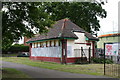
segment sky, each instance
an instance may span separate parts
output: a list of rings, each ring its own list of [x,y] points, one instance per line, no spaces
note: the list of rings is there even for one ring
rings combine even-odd
[[[101,25],[100,31],[98,31],[98,36],[101,35],[109,33],[112,33],[118,31],[118,3],[120,0],[107,0],[107,4],[106,2],[104,6],[103,4],[103,8],[107,11],[107,17],[102,19],[100,18],[99,17],[100,23],[100,27]],[[18,41],[20,42],[18,43],[22,44],[23,43],[23,39]]]
[[[108,3],[104,3],[106,4],[102,7],[107,11],[107,17],[103,19],[100,19],[100,23],[101,27],[99,33],[98,31],[98,36],[104,34],[111,32],[119,31],[118,30],[118,3],[120,0],[107,0]]]

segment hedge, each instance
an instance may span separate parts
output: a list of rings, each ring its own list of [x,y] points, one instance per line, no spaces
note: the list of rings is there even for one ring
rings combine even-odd
[[[94,63],[104,63],[104,58],[91,58],[91,61]],[[113,61],[109,59],[105,59],[105,63],[110,64],[114,63],[113,62]]]
[[[8,49],[8,52],[28,52],[29,50],[29,46],[26,46],[17,44],[12,46]]]

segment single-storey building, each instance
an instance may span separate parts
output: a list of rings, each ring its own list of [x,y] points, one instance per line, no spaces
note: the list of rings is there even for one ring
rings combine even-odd
[[[120,33],[108,33],[110,34],[106,34],[98,36],[99,40],[97,43],[97,48],[105,49],[104,48],[104,43],[119,43],[120,37]]]
[[[50,27],[48,33],[39,35],[30,39],[26,42],[29,43],[30,43],[30,59],[40,60],[53,62],[62,63],[73,63],[78,59],[84,56],[85,57],[89,58],[90,57],[94,57],[95,55],[95,42],[99,40],[98,39],[94,37],[89,33],[84,30],[72,22],[68,19],[64,19],[57,21],[53,26],[51,29]],[[89,56],[89,50],[87,49],[91,49],[91,53]],[[85,54],[82,54],[83,53]]]
[[[104,54],[104,48],[105,50],[106,57],[114,61],[115,63],[120,62],[119,58],[120,60],[120,33],[119,32],[113,33],[114,32],[107,34],[107,33],[103,35],[98,36],[99,40],[97,43],[97,48],[99,49],[99,53],[102,54]],[[104,45],[105,43],[105,47]]]

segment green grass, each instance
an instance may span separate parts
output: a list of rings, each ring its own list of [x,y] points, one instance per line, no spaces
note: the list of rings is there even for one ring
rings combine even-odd
[[[15,69],[9,68],[3,68],[2,71],[2,78],[31,78],[29,76],[22,72]]]
[[[119,76],[120,79],[120,76],[118,75],[120,75],[118,71],[120,71],[120,64],[105,64],[106,66],[106,75],[113,77],[115,77]]]
[[[2,57],[2,60],[5,61],[17,63],[22,64],[28,65],[30,66],[43,68],[56,70],[61,71],[75,73],[83,74],[94,75],[98,75],[103,76],[104,74],[104,64],[80,64],[82,65],[78,64],[69,64],[65,65],[57,63],[49,62],[45,62],[38,60],[31,60],[27,57]],[[107,77],[108,76],[113,77],[117,77],[118,74],[114,74],[115,72],[119,72],[117,71],[119,70],[114,67],[118,67],[116,68],[120,67],[120,65],[116,64],[106,64],[106,68]],[[109,68],[107,68],[108,67],[112,67],[113,68],[112,70]]]
[[[15,57],[19,54],[18,53],[15,53],[11,54],[2,54],[2,57]]]
[[[30,60],[29,58],[23,57],[25,58],[21,57],[2,57],[3,62],[4,61],[7,61],[16,63],[25,64],[31,66],[37,67],[50,69],[62,71],[66,72],[77,73],[83,74],[96,75],[103,75],[103,64],[87,64],[79,65],[75,64],[69,65],[71,64],[67,65],[64,65],[56,63],[49,62],[45,62]]]

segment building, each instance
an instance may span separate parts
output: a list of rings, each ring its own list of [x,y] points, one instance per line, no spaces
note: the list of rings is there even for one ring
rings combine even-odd
[[[29,44],[25,43],[31,38],[27,38],[25,35],[24,39],[24,43],[23,41],[24,46],[29,46]]]
[[[106,34],[98,36],[99,40],[97,43],[97,48],[105,49],[104,48],[104,43],[118,43],[120,39],[120,33],[113,33],[109,34]]]
[[[105,48],[105,52],[106,58],[108,58],[112,60],[116,63],[120,62],[119,58],[120,60],[120,33],[112,33],[110,34],[106,34],[98,36],[99,40],[97,43],[97,48],[101,50],[102,52],[99,53],[104,54],[104,50]]]
[[[24,46],[28,46],[30,45],[25,42],[29,41],[30,38],[29,38],[25,36],[24,37],[24,43],[23,41]],[[35,37],[39,35],[40,34],[34,34]]]
[[[58,21],[52,26],[54,27],[50,28],[48,33],[44,34],[42,34],[38,36],[32,38],[26,43],[30,43],[30,59],[40,60],[53,62],[62,63],[73,63],[78,59],[84,56],[85,57],[90,58],[88,57],[92,57],[96,56],[94,54],[95,42],[99,40],[98,39],[94,37],[89,33],[84,30],[72,22],[68,19],[63,19]],[[88,51],[89,47],[91,49],[90,53],[91,53],[89,56],[89,49]],[[84,51],[84,55],[82,54],[82,50]]]

